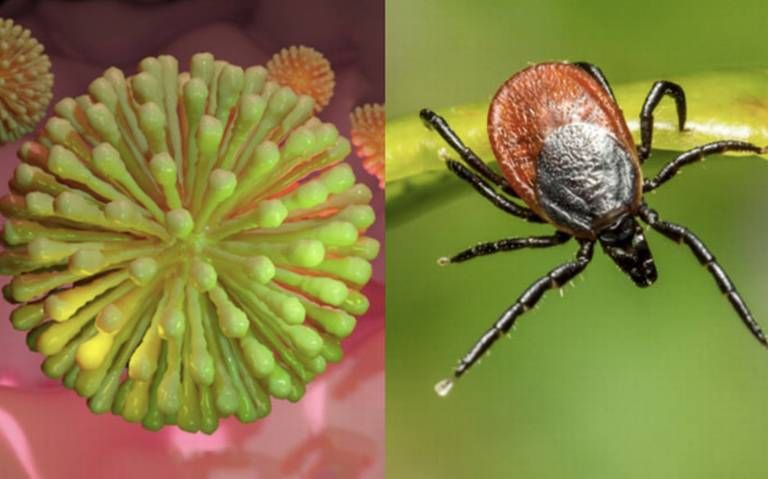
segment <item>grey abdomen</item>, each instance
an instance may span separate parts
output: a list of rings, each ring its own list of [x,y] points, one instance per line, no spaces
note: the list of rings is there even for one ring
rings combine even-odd
[[[629,154],[608,129],[588,123],[571,123],[555,130],[546,137],[537,164],[536,194],[540,205],[551,219],[557,224],[564,226],[577,233],[595,231],[620,214],[630,209],[637,196],[638,172]]]

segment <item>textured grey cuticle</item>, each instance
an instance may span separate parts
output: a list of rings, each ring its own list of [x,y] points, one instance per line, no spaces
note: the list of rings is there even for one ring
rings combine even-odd
[[[554,223],[564,226],[575,232],[592,232],[607,221],[630,209],[637,196],[637,168],[630,155],[608,129],[588,123],[573,123],[557,128],[546,137],[537,163],[536,195],[541,206]]]

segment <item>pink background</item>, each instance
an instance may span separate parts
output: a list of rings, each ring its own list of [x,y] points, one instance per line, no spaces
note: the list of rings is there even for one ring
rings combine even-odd
[[[270,417],[249,425],[233,419],[223,421],[218,431],[210,436],[186,433],[170,426],[155,434],[110,415],[94,416],[76,394],[45,378],[39,370],[42,357],[27,350],[23,333],[13,330],[8,320],[0,320],[0,463],[0,478],[136,477],[245,478],[377,478],[384,477],[384,254],[374,261],[374,278],[365,291],[373,306],[359,322],[357,331],[344,343],[346,358],[311,384],[305,397],[297,405],[275,400]],[[167,1],[6,1],[0,9],[0,17],[12,19],[31,30],[50,56],[55,76],[54,103],[63,97],[84,94],[89,83],[109,66],[117,66],[130,76],[141,58],[166,53],[179,57],[181,67],[194,52],[209,51],[219,58],[244,66],[262,64],[283,47],[301,43],[325,53],[335,70],[337,83],[334,97],[320,118],[333,122],[349,137],[349,111],[364,102],[384,102],[384,10],[382,1],[281,1],[189,0]],[[354,156],[349,157],[360,179],[372,188],[378,220],[368,234],[384,242],[383,193]],[[14,154],[23,140],[0,147],[0,193],[6,193],[8,180],[18,160]],[[13,307],[2,302],[0,315],[6,319]]]

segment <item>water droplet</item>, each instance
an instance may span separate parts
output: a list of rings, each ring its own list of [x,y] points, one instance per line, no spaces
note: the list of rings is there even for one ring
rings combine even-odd
[[[440,381],[435,385],[435,391],[439,397],[443,397],[447,396],[451,390],[454,384],[452,379],[444,379]]]

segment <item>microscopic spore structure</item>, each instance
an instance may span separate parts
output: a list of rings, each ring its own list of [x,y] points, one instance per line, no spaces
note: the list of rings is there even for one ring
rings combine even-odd
[[[6,300],[18,304],[10,317],[15,328],[27,331],[27,346],[45,356],[42,371],[85,398],[94,413],[111,412],[154,431],[172,423],[187,431],[214,432],[221,418],[233,416],[246,423],[269,415],[272,398],[299,401],[308,383],[343,355],[341,344],[370,305],[360,289],[369,281],[380,244],[364,234],[374,221],[370,189],[358,181],[345,161],[351,146],[334,125],[315,118],[315,100],[271,80],[264,66],[241,68],[200,52],[191,58],[188,72],[179,72],[179,61],[169,55],[143,59],[136,74],[127,78],[118,68],[109,68],[89,85],[87,95],[59,100],[39,136],[21,147],[9,194],[0,199],[0,211],[5,217],[0,273],[13,277],[3,290]]]

